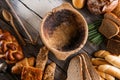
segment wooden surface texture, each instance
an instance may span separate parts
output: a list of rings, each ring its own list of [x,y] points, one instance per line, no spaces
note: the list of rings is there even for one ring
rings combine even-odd
[[[43,18],[44,18],[44,16],[54,8],[60,5],[65,2],[69,2],[71,5],[71,1],[69,0],[9,0],[12,5],[13,8],[22,21],[25,26],[28,30],[31,29],[33,29],[29,31],[38,32],[35,34],[39,34],[40,26],[41,23]],[[63,61],[59,60],[50,52],[49,54],[49,58],[48,63],[52,61],[56,63],[57,65],[56,71],[55,74],[55,80],[65,80],[67,76],[67,70],[70,59],[74,56],[82,52],[83,53],[85,52],[91,55],[95,51],[99,48],[101,48],[101,46],[99,46],[99,47],[92,44],[88,41],[87,41],[86,45],[81,49],[79,53],[77,53],[74,55],[70,56],[67,60]],[[40,47],[42,46],[40,45],[44,45],[41,42],[41,40],[38,40],[37,46],[31,46],[29,45],[25,46],[25,49],[27,53],[25,53],[26,55],[29,54],[29,56],[36,56],[38,52]],[[95,20],[99,19],[99,16],[92,15],[87,9],[86,7],[82,8],[84,9],[78,10],[85,18],[88,23],[88,24],[95,21]],[[24,31],[20,30],[20,33],[24,35]],[[4,0],[0,0],[2,1]],[[31,33],[32,35],[32,32]]]

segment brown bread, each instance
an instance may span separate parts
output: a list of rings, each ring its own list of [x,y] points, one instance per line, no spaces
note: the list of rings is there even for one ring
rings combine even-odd
[[[83,53],[81,54],[80,54],[83,60],[84,59],[85,60],[87,68],[89,72],[92,79],[93,80],[100,80],[101,79],[99,75],[96,71],[92,64],[89,56],[87,55],[89,54]]]
[[[119,33],[119,29],[118,25],[111,20],[107,19],[103,19],[102,23],[99,29],[100,32],[108,39],[109,39],[115,36]]]
[[[83,77],[83,72],[82,74],[83,70],[82,66],[83,68],[82,64],[83,66],[82,61],[82,60],[80,56],[75,56],[77,57],[72,58],[69,64],[69,66],[67,72],[67,79],[65,80],[84,80]]]

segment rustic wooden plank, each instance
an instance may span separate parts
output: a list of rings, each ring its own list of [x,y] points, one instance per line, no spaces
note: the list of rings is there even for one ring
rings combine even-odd
[[[41,24],[41,19],[35,14],[28,9],[22,4],[18,1],[14,0],[11,0],[11,3],[13,7],[18,15],[19,16],[25,20],[30,24],[37,30],[39,30],[40,22]]]
[[[58,4],[55,4],[55,2],[57,2],[58,0],[55,0],[55,1],[49,1],[49,2],[48,1],[43,1],[42,2],[37,0],[35,0],[35,2],[31,4],[32,1],[29,1],[29,0],[22,0],[22,1],[24,4],[31,8],[31,9],[34,10],[36,13],[43,16],[43,13],[45,15],[47,13],[47,10],[48,12],[52,10],[52,8],[53,8],[55,7],[58,6]],[[22,12],[22,11],[25,7],[24,5],[22,5],[22,3],[19,2],[17,2],[17,5],[15,4],[14,5],[19,15],[20,14],[20,16],[22,15],[23,17],[26,16],[27,18],[23,18],[27,20],[29,19],[29,17],[31,17],[31,15],[28,14],[28,15],[23,15],[31,12],[31,11],[28,11],[28,9],[26,7],[25,12]],[[65,65],[65,61],[60,61],[55,58],[55,56],[52,55],[51,53],[50,58],[53,59],[54,61],[56,61],[57,64],[60,65],[62,69],[64,66]],[[51,7],[48,8],[48,7],[45,7],[45,9],[44,9],[45,11],[44,11],[42,13],[38,11],[42,11],[41,9],[43,9],[43,8],[41,8],[41,5],[42,7],[47,6],[45,5],[46,4],[52,7]],[[29,21],[26,21],[31,24]],[[60,2],[59,5],[62,3]],[[34,24],[38,25],[37,23]],[[15,3],[14,1],[13,3]],[[44,4],[43,6],[42,4]],[[16,6],[17,6],[17,9]],[[53,4],[51,5],[51,4]],[[52,6],[52,5],[54,5]],[[40,6],[38,7],[38,6]],[[40,9],[39,8],[40,7]],[[20,8],[22,8],[20,9]],[[39,4],[39,5],[38,5]],[[50,4],[50,5],[49,4]],[[19,8],[19,9],[18,9]],[[46,11],[46,12],[45,12]],[[28,18],[28,19],[27,19]],[[33,25],[34,26],[34,25]]]
[[[34,2],[33,2],[29,0],[20,0],[18,1],[22,2],[31,9],[41,16],[44,17],[46,13],[50,12],[53,8],[58,6],[62,4],[62,3],[66,1],[64,0],[34,0]]]
[[[16,3],[14,2],[12,4],[13,5],[18,15],[22,18],[22,20],[24,20],[24,23],[27,23],[25,25],[28,25],[28,24],[32,26],[36,26],[37,25],[38,26],[38,23],[33,23],[35,21],[38,20],[38,21],[41,21],[41,19],[36,14],[33,13],[26,8],[25,8],[25,6],[23,6],[21,3],[18,2],[19,3],[19,6],[18,5],[16,5]],[[61,70],[61,68],[59,67],[59,65],[57,64],[57,69],[56,70],[55,78],[56,80],[60,80],[59,77],[61,77],[62,76],[62,78],[65,78],[67,76],[65,75],[66,73],[65,72]],[[20,12],[16,10],[20,10],[18,9],[19,7],[23,9],[25,8],[25,13],[21,13],[21,11]],[[33,21],[30,20],[28,19],[31,19],[31,16],[33,16],[33,15],[36,16],[34,17],[35,19],[33,19]],[[32,55],[32,53],[29,53],[30,55],[35,56],[35,55]],[[27,13],[29,13],[28,16]],[[39,29],[36,29],[39,30]],[[24,16],[26,16],[24,17]],[[40,28],[38,27],[38,28]],[[30,14],[31,13],[31,14]],[[32,22],[32,23],[31,22]],[[40,23],[40,22],[39,23]],[[29,50],[29,49],[28,49]],[[54,60],[53,60],[54,61]],[[64,76],[64,77],[63,77]]]
[[[12,3],[16,11],[20,17],[23,18],[26,22],[24,22],[29,24],[33,26],[37,25],[38,26],[40,23],[34,23],[33,24],[31,22],[35,22],[37,20],[41,21],[41,19],[34,19],[34,21],[29,21],[28,19],[31,19],[31,14],[33,15],[35,15],[34,13],[31,13],[31,11],[28,10],[24,5],[21,4],[20,2],[17,2],[17,5],[16,5],[16,2],[13,1]],[[56,61],[57,64],[63,68],[64,65],[62,65],[63,63],[61,63],[61,61],[57,60],[54,55],[54,57],[51,55],[52,57],[49,58],[52,59],[53,61]],[[24,9],[26,11],[22,13],[21,9]],[[34,18],[40,18],[37,16],[34,17]],[[28,15],[26,15],[27,13],[29,13]],[[38,28],[37,30],[39,30]],[[18,8],[21,8],[21,9]],[[27,25],[27,24],[24,24]],[[18,5],[18,4],[20,4]],[[24,16],[26,16],[24,17]],[[25,8],[25,9],[24,8]],[[20,10],[20,11],[19,11]],[[31,13],[31,14],[30,14]],[[25,15],[24,14],[25,14]],[[29,14],[30,14],[30,15]],[[63,62],[64,62],[64,61]]]
[[[35,1],[27,0],[21,0],[17,1],[15,0],[11,0],[11,2],[15,9],[18,15],[22,18],[29,24],[30,24],[30,25],[35,27],[35,29],[39,31],[39,27],[42,20],[41,20],[39,16],[40,16],[44,17],[47,12],[51,11],[54,7],[58,6],[64,2],[66,1],[64,0],[33,0]],[[67,68],[69,64],[70,59],[74,56],[82,52],[86,52],[90,54],[94,52],[96,49],[97,51],[97,47],[91,44],[89,43],[91,42],[87,42],[83,49],[80,50],[80,52],[73,55],[68,58],[67,60],[63,61],[58,60],[54,55],[50,53],[49,56],[49,60],[54,61],[57,65],[58,68],[56,69],[57,71],[55,77],[56,75],[56,80],[60,80],[64,80],[65,76],[66,77],[65,73],[66,75]],[[80,10],[77,11],[81,11],[80,12],[85,18],[88,23],[95,22],[93,21],[99,19],[99,17],[91,14],[86,8],[84,8]],[[62,78],[59,76],[64,76],[63,79],[60,79]],[[29,9],[25,7],[25,4],[28,8],[29,6]],[[30,11],[32,10],[35,12]],[[24,6],[23,4],[24,2]],[[38,14],[35,14],[36,13]]]
[[[41,16],[45,15],[47,12],[51,11],[54,7],[58,6],[64,2],[66,1],[60,0],[53,0],[55,1],[50,0],[46,1],[46,0],[45,1],[39,0],[35,0],[35,1],[33,4],[32,1],[26,0],[18,0],[20,1],[26,5],[31,9]],[[101,16],[96,16],[90,13],[87,8],[82,8],[84,9],[78,10],[85,18],[88,23],[94,22],[94,21],[99,19],[100,17]],[[87,42],[85,47],[82,49],[84,50],[91,54],[92,53],[97,49],[99,49],[97,47],[93,45],[89,42]],[[47,5],[51,6],[49,7],[44,7]],[[45,10],[46,11],[42,11],[43,7]],[[37,7],[38,6],[40,7]]]

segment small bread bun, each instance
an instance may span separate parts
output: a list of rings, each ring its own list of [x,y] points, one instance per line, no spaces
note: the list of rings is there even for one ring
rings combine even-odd
[[[110,12],[114,10],[118,4],[118,0],[88,0],[87,5],[88,5],[88,9],[91,10],[89,11],[95,14],[101,14],[106,12]]]

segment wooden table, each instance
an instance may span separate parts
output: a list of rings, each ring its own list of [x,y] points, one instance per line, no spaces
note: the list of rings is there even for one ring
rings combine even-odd
[[[18,16],[23,20],[24,20],[24,25],[26,25],[34,27],[37,30],[35,31],[39,31],[40,25],[42,20],[46,14],[47,13],[53,9],[53,8],[58,6],[65,2],[67,2],[71,3],[71,1],[70,0],[66,1],[68,0],[10,0],[11,3]],[[64,61],[58,60],[51,52],[49,55],[49,61],[47,62],[51,62],[52,61],[56,63],[57,65],[56,71],[55,74],[55,80],[65,80],[67,76],[67,69],[70,59],[74,56],[80,53],[81,52],[88,52],[86,53],[91,54],[99,48],[99,47],[92,44],[88,41],[87,40],[86,46],[85,44],[84,48],[81,49],[79,53],[77,53],[74,55],[73,55],[66,60]],[[89,23],[90,23],[99,18],[100,17],[91,14],[87,9],[88,8],[84,8],[80,10],[77,11],[81,12],[87,21]]]

